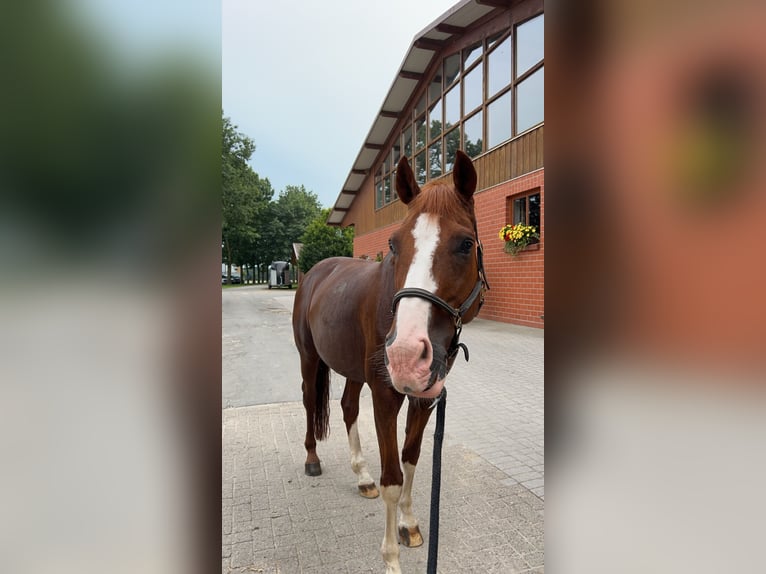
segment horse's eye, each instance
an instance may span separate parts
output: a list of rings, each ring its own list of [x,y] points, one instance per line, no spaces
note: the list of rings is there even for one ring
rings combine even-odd
[[[466,238],[462,242],[460,247],[460,251],[465,254],[470,253],[470,252],[474,245],[474,241],[471,239]]]
[[[393,243],[392,239],[389,239],[388,242],[389,247],[391,252],[394,254],[396,254],[396,250]]]

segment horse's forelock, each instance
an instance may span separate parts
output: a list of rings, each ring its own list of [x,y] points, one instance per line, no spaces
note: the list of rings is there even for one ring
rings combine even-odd
[[[467,205],[460,195],[456,193],[453,187],[447,183],[437,182],[430,182],[423,187],[420,194],[415,198],[410,206],[410,214],[415,215],[421,213],[431,213],[455,222],[462,217],[472,217],[473,212],[472,205]],[[413,224],[415,218],[412,218]]]

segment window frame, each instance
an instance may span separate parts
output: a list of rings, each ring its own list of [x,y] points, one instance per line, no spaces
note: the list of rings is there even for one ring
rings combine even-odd
[[[530,203],[529,198],[536,195],[539,196],[538,205],[539,210],[542,206],[542,192],[541,187],[537,187],[521,192],[506,197],[506,221],[513,225],[521,222],[515,220],[515,202],[525,198],[525,209],[523,225],[529,225],[530,217]],[[541,222],[537,226],[537,232],[540,237],[531,241],[528,245],[534,245],[542,242],[542,237],[541,228],[542,226]],[[538,219],[542,220],[542,213],[538,213]]]

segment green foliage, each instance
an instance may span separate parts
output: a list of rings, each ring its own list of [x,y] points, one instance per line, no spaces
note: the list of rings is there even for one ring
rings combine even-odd
[[[354,227],[348,227],[344,228],[332,227],[326,224],[330,209],[325,209],[308,225],[301,239],[303,246],[298,264],[300,269],[305,273],[319,261],[326,258],[336,256],[353,256]]]
[[[255,144],[250,138],[239,132],[229,119],[222,114],[222,168],[222,245],[224,262],[231,264],[240,264],[251,261],[261,235],[259,231],[263,227],[273,193],[269,180],[260,178],[247,163],[255,150]]]
[[[280,194],[274,206],[274,217],[271,221],[274,225],[274,230],[272,246],[277,251],[275,259],[289,261],[292,251],[292,244],[301,241],[302,236],[312,221],[321,214],[322,210],[317,195],[301,186],[287,186]]]
[[[298,242],[311,222],[322,213],[317,195],[302,186],[287,186],[274,202],[274,191],[268,179],[262,178],[247,164],[255,151],[255,144],[249,137],[237,131],[237,127],[222,114],[221,132],[222,136],[222,258],[225,263],[235,264],[266,265],[275,260],[291,261],[292,244]]]

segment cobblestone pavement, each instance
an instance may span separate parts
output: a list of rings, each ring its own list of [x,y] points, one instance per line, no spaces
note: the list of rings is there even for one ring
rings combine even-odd
[[[344,380],[334,374],[331,408],[331,436],[317,446],[324,474],[314,478],[303,475],[305,415],[302,407],[297,353],[292,342],[290,315],[294,293],[268,291],[262,287],[242,287],[223,291],[223,403],[230,406],[223,411],[222,572],[301,573],[380,573],[385,569],[379,550],[385,523],[382,499],[368,500],[358,496],[339,401]],[[476,319],[464,328],[462,339],[470,348],[471,362],[458,361],[449,376],[444,445],[438,570],[442,573],[476,573],[543,572],[544,441],[543,436],[543,331]],[[426,543],[419,548],[400,547],[402,571],[407,574],[425,573],[429,532],[430,480],[435,415],[428,424],[413,490],[413,504]],[[372,476],[378,478],[380,470],[369,389],[364,390],[360,404],[359,433]],[[404,432],[404,411],[399,421],[400,447]]]

